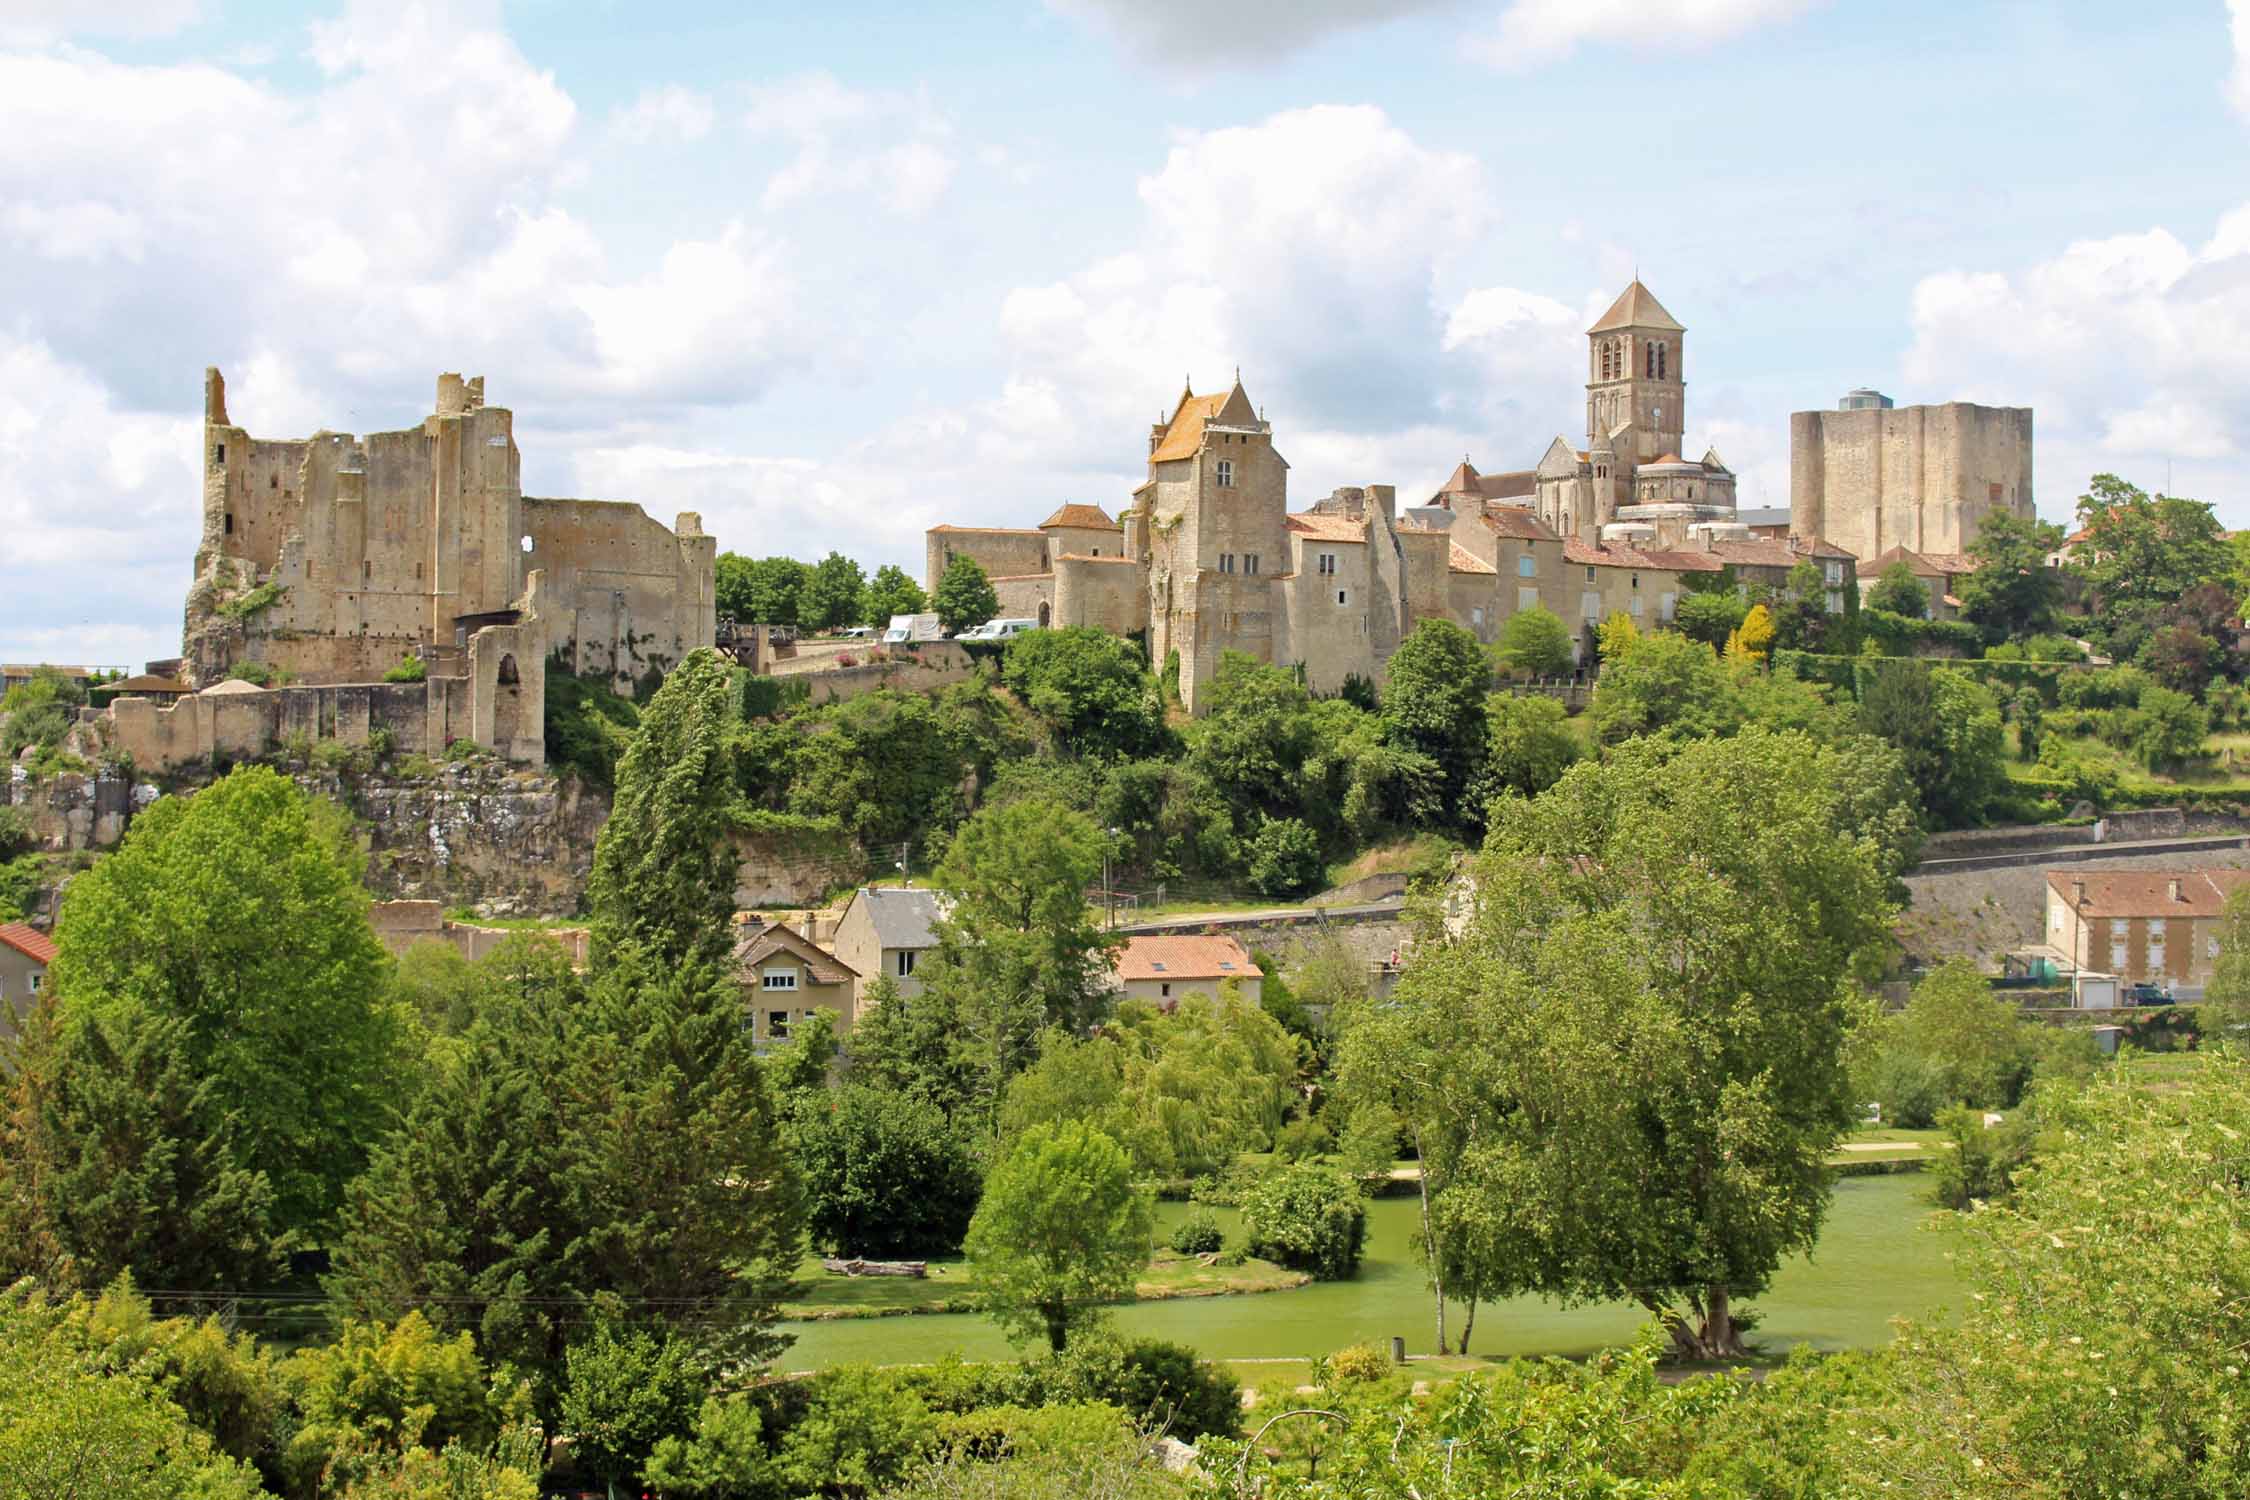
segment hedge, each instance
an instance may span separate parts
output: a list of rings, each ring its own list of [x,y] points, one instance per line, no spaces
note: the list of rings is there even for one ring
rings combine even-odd
[[[1772,653],[1773,665],[1790,669],[1798,678],[1826,684],[1855,699],[1862,697],[1867,680],[1878,666],[1891,661],[1917,661],[1964,674],[1991,687],[2017,689],[2027,685],[2037,687],[2046,706],[2053,707],[2059,703],[2059,682],[2064,674],[2108,670],[2085,663],[2003,661],[1897,656],[1849,656],[1782,649]]]

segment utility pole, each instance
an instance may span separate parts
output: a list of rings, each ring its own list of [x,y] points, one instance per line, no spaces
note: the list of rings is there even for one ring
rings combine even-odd
[[[1111,857],[1114,841],[1119,835],[1119,829],[1107,828],[1105,837],[1103,883],[1105,902],[1105,931],[1114,930],[1115,903],[1111,869]]]

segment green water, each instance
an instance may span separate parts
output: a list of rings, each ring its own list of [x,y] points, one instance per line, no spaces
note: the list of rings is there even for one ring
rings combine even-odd
[[[1753,1304],[1761,1317],[1755,1340],[1776,1353],[1807,1341],[1823,1349],[1873,1346],[1888,1340],[1893,1317],[1928,1315],[1960,1300],[1942,1233],[1924,1226],[1931,1214],[1919,1174],[1840,1180],[1823,1237],[1813,1256],[1784,1264],[1768,1293]],[[1115,1310],[1120,1331],[1184,1342],[1211,1358],[1301,1357],[1358,1342],[1404,1336],[1410,1354],[1434,1349],[1434,1308],[1412,1249],[1418,1232],[1417,1204],[1408,1197],[1371,1202],[1366,1255],[1356,1279],[1275,1293],[1137,1303]],[[779,1360],[783,1369],[815,1369],[848,1362],[914,1363],[956,1352],[968,1359],[1006,1358],[1011,1348],[987,1319],[959,1313],[788,1324],[797,1341]],[[1644,1318],[1640,1308],[1619,1304],[1563,1310],[1534,1297],[1479,1307],[1472,1353],[1509,1355],[1580,1354],[1628,1340]],[[1188,1206],[1166,1203],[1159,1214],[1162,1233]],[[1239,1223],[1221,1210],[1230,1245],[1238,1241]],[[1458,1334],[1460,1309],[1449,1310],[1449,1333]]]

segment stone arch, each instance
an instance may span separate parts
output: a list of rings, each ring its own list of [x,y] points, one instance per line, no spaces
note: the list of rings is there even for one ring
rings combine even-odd
[[[1037,620],[1039,628],[1047,628],[1050,623],[1051,612],[1049,602],[1043,600],[1038,604],[1037,615]]]
[[[498,667],[497,676],[498,684],[502,686],[520,686],[520,676],[513,654],[503,654]]]

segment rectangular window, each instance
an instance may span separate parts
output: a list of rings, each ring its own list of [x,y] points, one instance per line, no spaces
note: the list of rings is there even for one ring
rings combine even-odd
[[[1676,597],[1674,593],[1667,592],[1660,595],[1660,619],[1668,622],[1676,618]]]
[[[1348,604],[1348,591],[1339,589],[1337,593],[1336,598],[1337,605],[1342,606]]]
[[[1337,558],[1336,554],[1328,552],[1318,554],[1317,572],[1322,575],[1334,575],[1337,570]]]
[[[1585,568],[1585,581],[1590,584],[1596,582],[1596,571],[1594,566],[1590,565]]]
[[[1243,554],[1243,572],[1248,575],[1256,575],[1259,571],[1259,558],[1257,554]]]
[[[2219,957],[2220,947],[2218,937],[2214,935],[2207,938],[2206,947],[2206,955],[2208,959],[2215,960]]]
[[[907,977],[914,974],[917,956],[916,950],[900,950],[896,956],[896,972],[898,977]]]
[[[1231,574],[1235,572],[1235,556],[1231,554],[1221,554],[1219,560],[1219,571],[1225,574]]]
[[[763,972],[761,981],[762,989],[766,991],[795,991],[798,987],[798,972],[794,967],[781,969],[770,969]]]
[[[2129,941],[2129,919],[2117,918],[2111,921],[2110,941],[2114,948],[2122,949]]]
[[[1843,581],[1843,568],[1840,562],[1831,561],[1826,564],[1826,580],[1831,586],[1840,585]]]
[[[773,1041],[785,1041],[789,1035],[790,1013],[786,1010],[774,1010],[768,1012],[768,1023],[767,1028],[768,1038]]]
[[[1482,607],[1472,607],[1472,625],[1476,627],[1482,627],[1484,623],[1484,617],[1485,613]]]
[[[1644,601],[1642,596],[1635,594],[1630,601],[1630,613],[1636,619],[1642,618]]]
[[[1826,601],[1826,612],[1832,614],[1840,614],[1844,612],[1845,604],[1843,592],[1839,589],[1833,589],[1827,592]]]
[[[222,443],[215,445],[214,464],[221,464],[225,462],[226,454],[225,445]]]
[[[1522,611],[1539,607],[1540,601],[1536,586],[1525,585],[1519,587],[1517,594],[1517,610]]]
[[[1582,594],[1582,615],[1587,622],[1597,622],[1601,619],[1600,597],[1597,592],[1589,591]]]
[[[1519,578],[1532,578],[1536,576],[1536,565],[1535,558],[1527,552],[1518,559],[1517,566],[1517,571]]]
[[[1217,474],[1217,483],[1219,487],[1232,487],[1234,483],[1234,470],[1232,461],[1222,459],[1217,462],[1216,470]]]
[[[1167,982],[1160,985],[1160,998],[1169,998],[1171,994],[1171,984]]]

